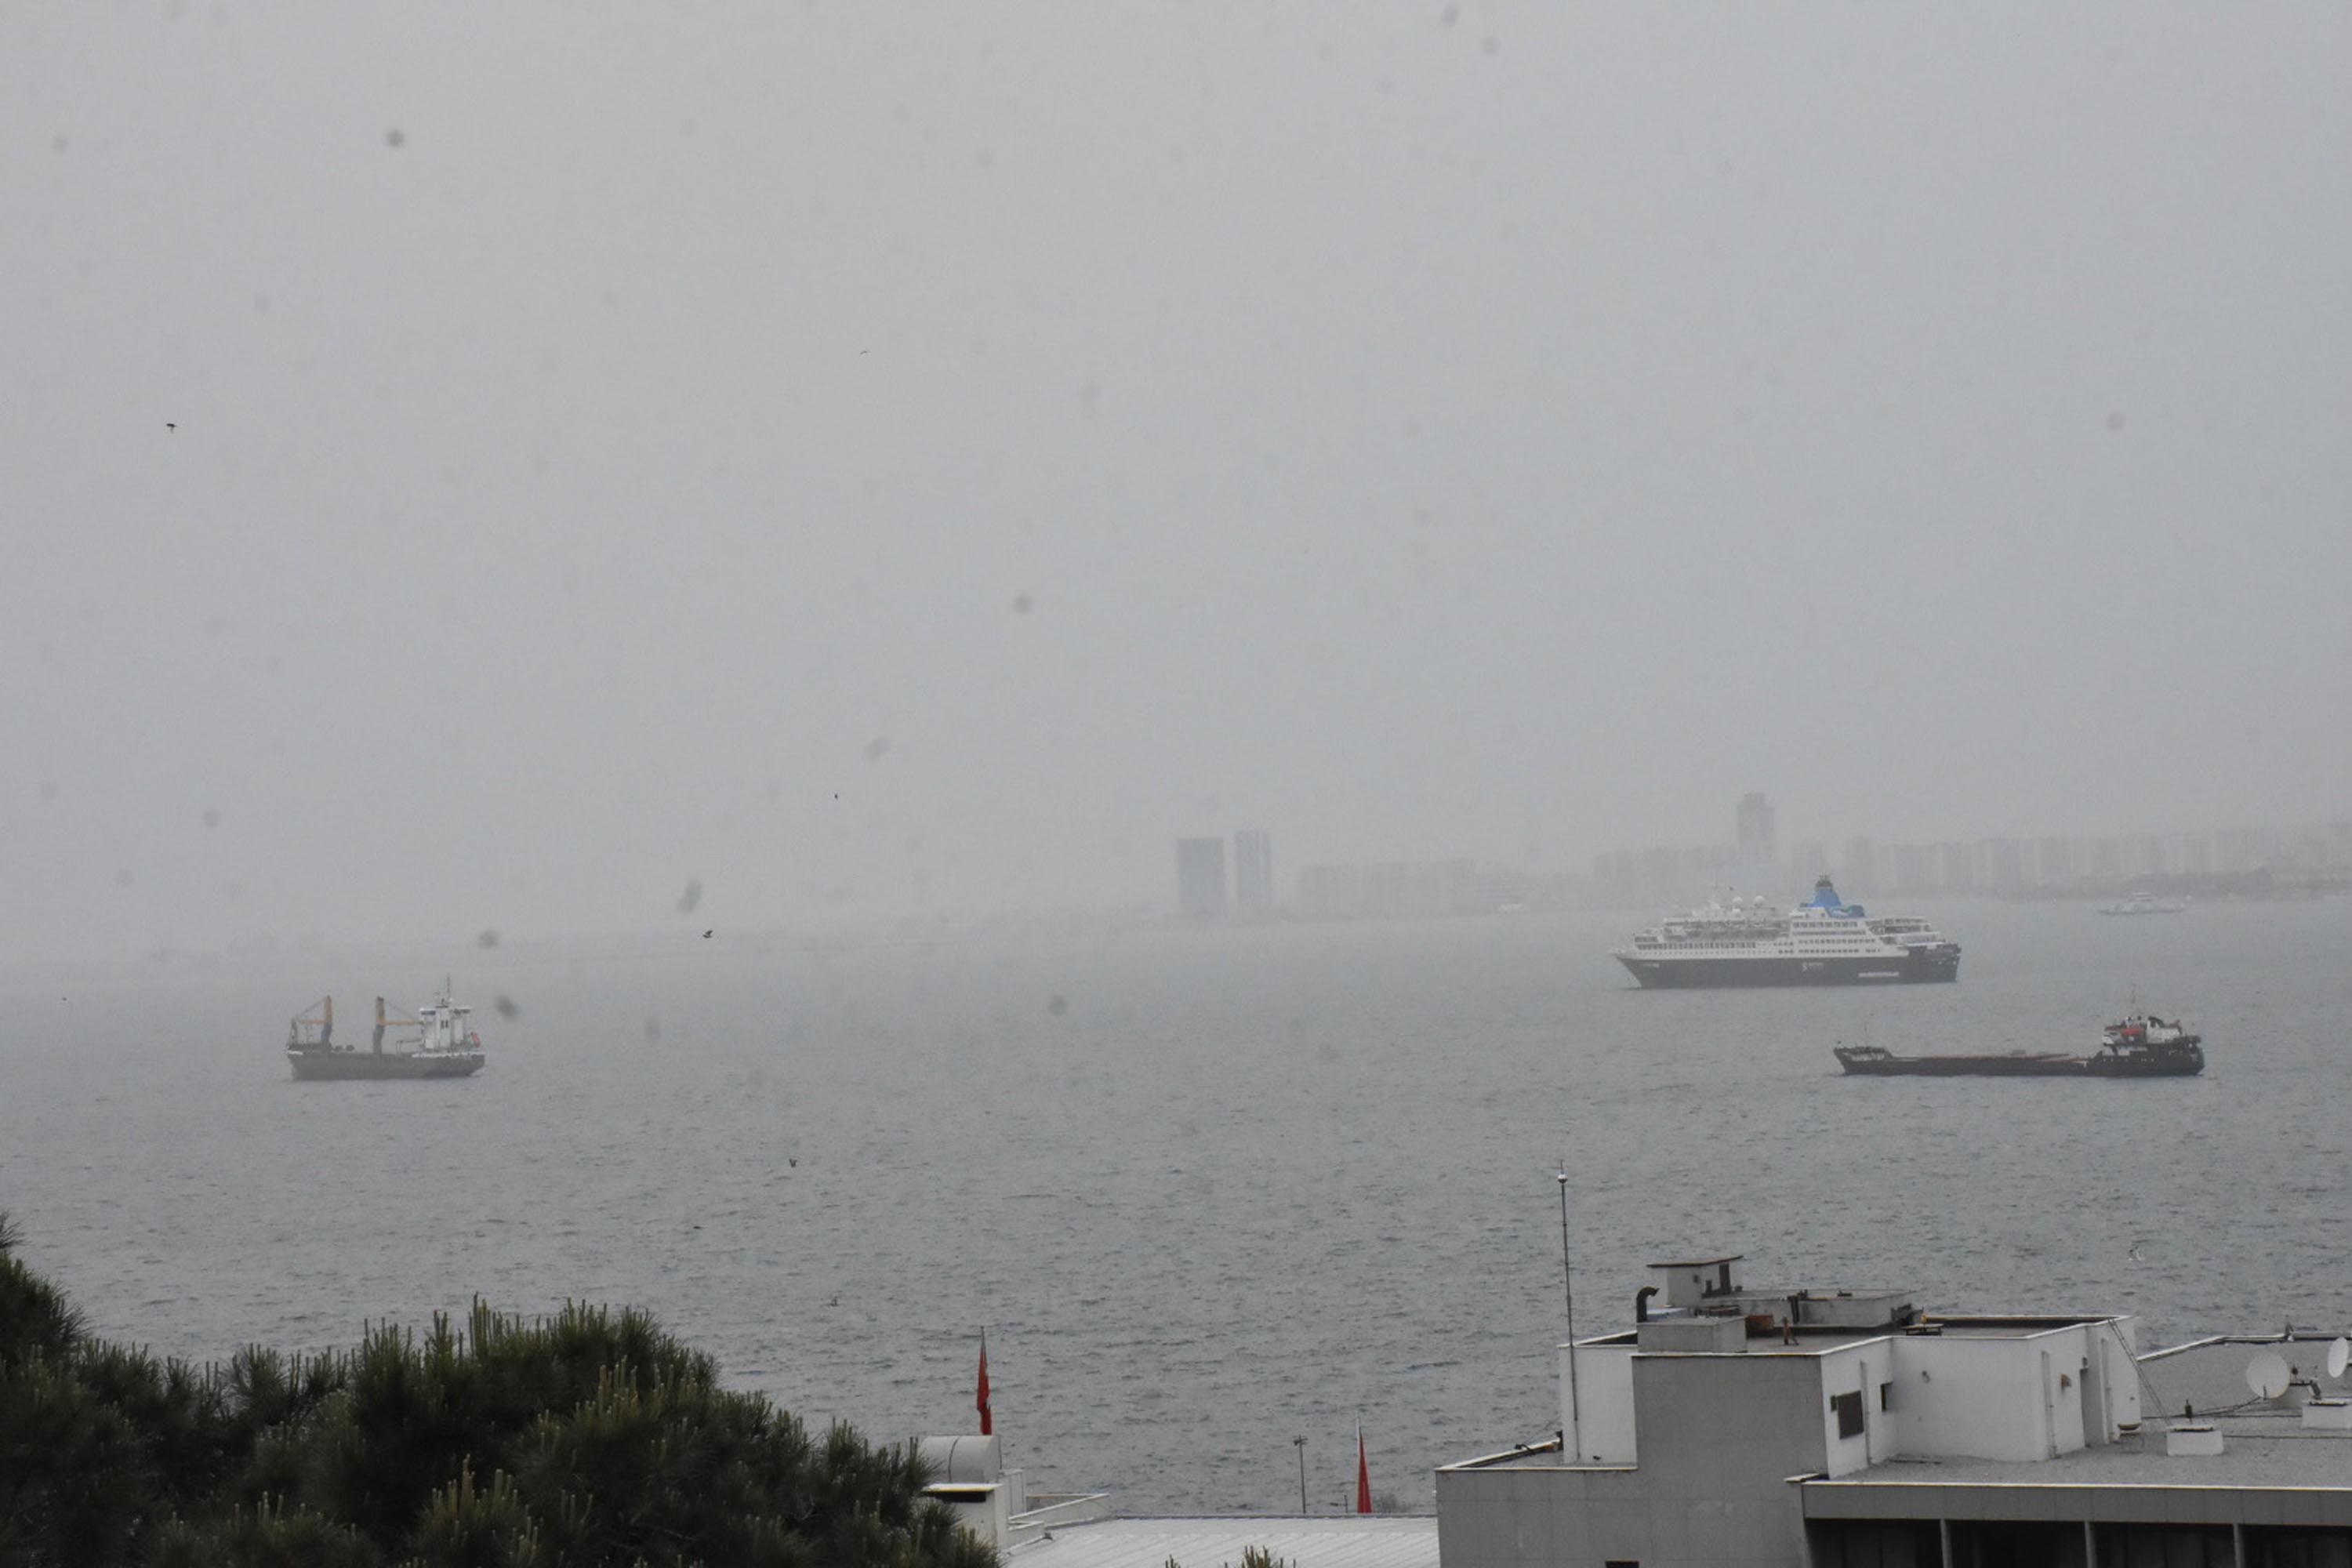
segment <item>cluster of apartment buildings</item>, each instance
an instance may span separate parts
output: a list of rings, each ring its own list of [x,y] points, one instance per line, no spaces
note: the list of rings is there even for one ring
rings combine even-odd
[[[1234,836],[1234,896],[1229,902],[1224,894],[1223,841],[1213,837],[1177,840],[1177,906],[1186,916],[1262,915],[1279,908],[1293,915],[1316,920],[1399,918],[1480,914],[1533,907],[1576,907],[1587,901],[1583,878],[1532,874],[1478,865],[1468,858],[1307,865],[1297,875],[1295,898],[1284,904],[1274,894],[1270,842],[1263,833]]]
[[[1229,900],[1225,839],[1214,837],[1182,837],[1175,841],[1179,908],[1185,916],[1205,919],[1221,917],[1236,909],[1245,914],[1260,915],[1271,912],[1276,905],[1271,836],[1263,830],[1244,829],[1233,835],[1233,884]]]
[[[2287,828],[2248,827],[2207,832],[2093,836],[2006,837],[1930,843],[1882,843],[1865,836],[1849,838],[1836,858],[1821,840],[1800,843],[1786,862],[1779,857],[1767,814],[1760,835],[1751,830],[1750,808],[1743,802],[1738,841],[1730,844],[1612,851],[1594,858],[1591,888],[1599,902],[1619,906],[1687,902],[1729,888],[1766,893],[1832,871],[1845,896],[2112,897],[2134,889],[2206,896],[2282,897],[2305,896],[2352,889],[2352,820]]]
[[[2135,890],[2201,897],[2290,898],[2352,891],[2352,820],[2287,828],[2250,827],[2192,833],[1988,837],[1964,841],[1892,843],[1852,837],[1835,857],[1825,841],[1804,840],[1782,856],[1772,805],[1764,794],[1750,793],[1736,807],[1732,842],[1612,851],[1594,858],[1590,876],[1478,864],[1468,857],[1307,865],[1297,872],[1295,899],[1285,904],[1276,893],[1270,835],[1249,829],[1223,837],[1188,837],[1176,840],[1178,907],[1188,916],[1264,915],[1282,908],[1307,918],[1335,919],[1481,914],[1522,908],[1632,908],[1685,905],[1736,890],[1774,897],[1791,893],[1828,871],[1846,897],[2115,898]]]

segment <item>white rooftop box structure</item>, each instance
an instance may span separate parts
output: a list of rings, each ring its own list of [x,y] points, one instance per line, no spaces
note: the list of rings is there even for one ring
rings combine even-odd
[[[1654,1262],[1647,1267],[1651,1285],[1664,1297],[1667,1307],[1696,1310],[1712,1297],[1728,1295],[1737,1289],[1734,1266],[1741,1260],[1742,1254],[1706,1258]]]

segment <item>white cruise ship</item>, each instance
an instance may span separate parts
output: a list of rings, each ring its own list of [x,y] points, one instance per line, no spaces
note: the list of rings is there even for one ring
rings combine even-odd
[[[1933,982],[1957,979],[1960,948],[1918,917],[1870,917],[1862,906],[1843,902],[1826,874],[1818,879],[1811,900],[1783,913],[1768,908],[1761,899],[1711,904],[1636,933],[1630,944],[1613,953],[1643,987],[1705,987]]]

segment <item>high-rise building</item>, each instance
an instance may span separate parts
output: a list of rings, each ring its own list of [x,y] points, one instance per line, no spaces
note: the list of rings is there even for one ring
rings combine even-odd
[[[1261,830],[1238,830],[1234,836],[1234,895],[1237,907],[1245,913],[1263,913],[1270,911],[1275,904],[1273,859],[1270,833]]]
[[[1857,836],[1848,839],[1837,879],[1839,887],[1850,895],[1874,895],[1879,884],[1876,847],[1869,837]]]
[[[1767,864],[1777,860],[1776,847],[1775,814],[1766,795],[1760,792],[1751,792],[1742,796],[1737,810],[1737,842],[1741,861],[1749,864]]]
[[[1975,847],[1974,868],[1975,886],[1979,891],[2013,897],[2026,886],[2026,845],[2013,837],[1979,840]]]
[[[2036,854],[2036,881],[2042,886],[2063,885],[2072,880],[2077,873],[2075,841],[2063,836],[2045,836],[2038,841]]]
[[[1181,911],[1188,916],[1214,918],[1226,912],[1227,900],[1223,838],[1218,837],[1186,837],[1176,841],[1179,901]]]
[[[2216,869],[2213,840],[2211,835],[2192,833],[2180,836],[2177,842],[2178,864],[2181,872],[2193,876],[2209,876]]]
[[[1352,916],[1360,912],[1361,891],[1360,868],[1353,865],[1308,865],[1298,873],[1298,906],[1307,915],[1328,918]]]

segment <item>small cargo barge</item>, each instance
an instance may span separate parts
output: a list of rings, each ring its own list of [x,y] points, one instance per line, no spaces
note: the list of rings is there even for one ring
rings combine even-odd
[[[2200,1037],[2151,1015],[2136,1014],[2105,1026],[2098,1050],[2087,1056],[2051,1052],[1903,1057],[1876,1046],[1836,1047],[1833,1051],[1845,1073],[1864,1076],[1966,1076],[2142,1078],[2195,1076],[2205,1066]]]

